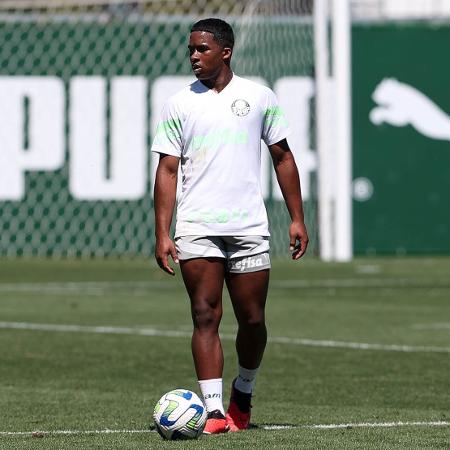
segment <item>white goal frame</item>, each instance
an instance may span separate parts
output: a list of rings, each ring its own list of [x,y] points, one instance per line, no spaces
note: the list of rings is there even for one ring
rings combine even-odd
[[[352,194],[351,92],[351,33],[350,0],[316,0],[314,7],[314,30],[316,73],[316,120],[318,163],[318,177],[319,253],[322,260],[345,262],[353,258]]]

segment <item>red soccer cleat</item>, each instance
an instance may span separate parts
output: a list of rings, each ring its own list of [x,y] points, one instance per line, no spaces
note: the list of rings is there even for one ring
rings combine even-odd
[[[226,419],[224,415],[218,410],[213,411],[208,413],[207,419],[205,427],[203,431],[204,434],[216,434],[225,433],[229,431],[229,427]]]
[[[248,429],[250,425],[251,411],[251,399],[252,395],[240,392],[234,387],[234,383],[233,381],[230,402],[226,415],[227,424],[228,424],[230,433]]]

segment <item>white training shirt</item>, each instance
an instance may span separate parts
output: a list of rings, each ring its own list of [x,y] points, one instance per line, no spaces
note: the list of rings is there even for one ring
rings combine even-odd
[[[181,158],[182,188],[178,201],[175,237],[193,235],[225,235],[245,236],[252,235],[269,236],[267,215],[260,186],[261,138],[268,145],[276,143],[287,137],[289,130],[283,114],[279,107],[274,93],[269,88],[234,75],[229,84],[219,93],[208,88],[198,80],[186,87],[170,98],[165,104],[152,147],[153,152],[175,156]]]

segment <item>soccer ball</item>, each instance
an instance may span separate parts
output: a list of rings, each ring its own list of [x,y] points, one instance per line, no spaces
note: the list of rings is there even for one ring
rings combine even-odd
[[[168,440],[191,439],[196,439],[202,434],[207,418],[207,412],[203,403],[195,393],[189,390],[183,389],[177,389],[164,394],[155,406],[153,416],[157,431],[163,438]]]

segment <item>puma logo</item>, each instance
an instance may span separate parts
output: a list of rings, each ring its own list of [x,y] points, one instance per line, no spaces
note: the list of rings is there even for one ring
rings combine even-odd
[[[386,78],[379,83],[372,96],[373,100],[378,104],[373,108],[369,115],[371,122],[377,126],[386,123],[397,127],[411,125],[421,134],[432,139],[445,140],[450,140],[450,116],[425,95],[414,87],[392,78]]]

